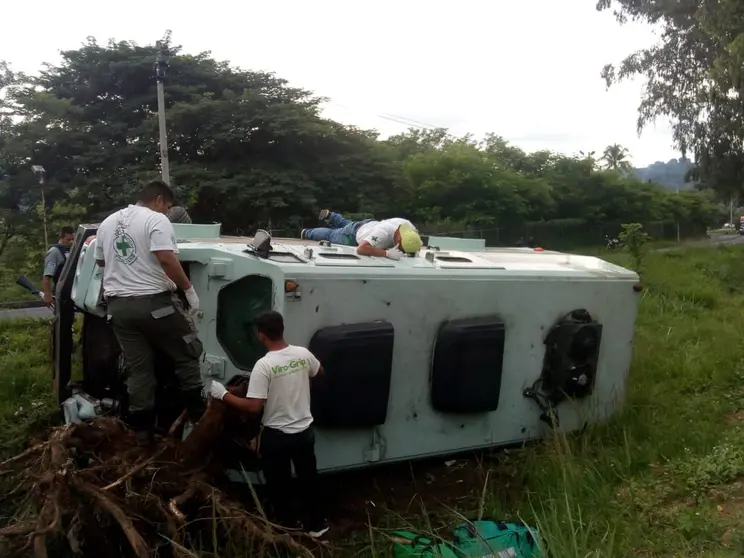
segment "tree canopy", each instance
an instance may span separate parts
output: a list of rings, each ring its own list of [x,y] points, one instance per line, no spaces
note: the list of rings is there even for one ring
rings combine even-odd
[[[740,194],[744,183],[744,106],[742,95],[744,88],[744,4],[738,0],[718,0],[707,2],[688,0],[641,2],[637,0],[598,0],[597,10],[612,9],[619,22],[640,21],[656,26],[660,30],[658,44],[628,55],[618,66],[609,63],[601,72],[608,85],[633,76],[643,76],[647,81],[639,108],[638,131],[659,117],[668,117],[672,120],[675,143],[684,153],[693,155],[698,168],[696,174],[706,184],[725,196]]]
[[[425,232],[475,228],[501,231],[492,241],[511,243],[540,222],[585,229],[587,224],[615,235],[621,222],[673,222],[677,217],[700,229],[719,217],[709,195],[695,191],[678,195],[624,173],[627,154],[620,146],[610,169],[602,169],[593,158],[566,156],[547,151],[527,153],[493,133],[480,141],[469,136],[453,137],[445,130],[410,130],[382,141],[374,131],[360,129],[323,118],[319,109],[322,99],[270,73],[245,70],[214,60],[209,53],[189,54],[171,44],[165,91],[171,181],[195,222],[220,221],[227,233],[249,233],[266,223],[295,235],[303,223],[310,224],[321,207],[382,217],[405,216],[414,219]],[[79,49],[63,52],[59,65],[47,65],[36,77],[13,72],[6,64],[0,65],[0,214],[2,238],[33,237],[40,227],[32,218],[41,211],[40,188],[29,167],[40,164],[46,169],[45,202],[53,224],[99,218],[130,201],[142,181],[160,176],[155,67],[156,46],[112,41],[104,46],[89,38]]]

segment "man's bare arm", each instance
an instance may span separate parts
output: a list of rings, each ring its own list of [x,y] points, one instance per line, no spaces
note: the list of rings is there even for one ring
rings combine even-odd
[[[266,401],[265,399],[250,398],[238,397],[228,392],[224,396],[222,400],[228,405],[241,411],[253,414],[260,414],[262,411]]]
[[[179,288],[186,291],[191,285],[178,259],[173,251],[165,250],[161,250],[153,252],[165,273],[175,284]]]
[[[357,247],[357,252],[359,255],[363,255],[381,257],[386,257],[387,251],[383,249],[373,247],[369,242],[364,241]]]
[[[44,296],[44,301],[46,304],[50,304],[52,300],[51,287],[51,278],[48,276],[44,276],[41,283],[42,289],[41,289]]]

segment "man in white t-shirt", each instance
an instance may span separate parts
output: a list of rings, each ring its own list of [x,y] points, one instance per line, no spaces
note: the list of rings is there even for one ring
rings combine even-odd
[[[300,238],[315,241],[328,241],[335,244],[358,246],[357,253],[361,255],[384,257],[398,261],[405,254],[416,254],[423,244],[415,227],[410,221],[400,218],[394,218],[378,221],[369,219],[360,221],[352,221],[339,214],[326,209],[320,212],[319,219],[327,223],[329,227],[322,227],[302,230]]]
[[[193,322],[176,293],[177,288],[183,290],[192,314],[199,310],[199,300],[177,257],[178,251],[174,230],[166,214],[174,202],[174,192],[163,181],[152,181],[140,191],[137,203],[112,214],[101,223],[96,234],[95,258],[103,270],[103,291],[110,323],[120,345],[127,368],[127,384],[129,400],[128,422],[136,432],[139,445],[148,445],[152,440],[155,418],[155,388],[154,353],[161,350],[173,363],[189,418],[193,422],[197,422],[203,413],[205,406],[199,363],[202,347]]]
[[[310,379],[323,376],[323,368],[315,356],[306,348],[288,344],[284,339],[284,320],[279,312],[269,311],[258,316],[254,321],[259,340],[267,349],[267,354],[256,362],[250,375],[246,398],[233,395],[220,383],[213,381],[209,389],[212,396],[239,410],[262,415],[261,452],[262,467],[274,511],[280,523],[292,522],[288,512],[291,501],[291,467],[293,464],[300,487],[301,504],[311,536],[320,536],[328,530],[322,512],[322,497],[319,493],[316,460],[314,450],[315,436],[310,404]]]

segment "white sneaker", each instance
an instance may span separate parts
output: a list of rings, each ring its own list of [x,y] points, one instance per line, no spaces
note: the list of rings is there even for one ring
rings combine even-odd
[[[327,219],[330,214],[330,212],[328,209],[324,209],[319,212],[319,220],[323,221]]]

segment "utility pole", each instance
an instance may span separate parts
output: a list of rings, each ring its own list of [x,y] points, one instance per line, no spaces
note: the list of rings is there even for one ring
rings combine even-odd
[[[39,165],[32,165],[32,171],[36,176],[38,178],[41,192],[42,216],[43,229],[45,242],[45,246],[49,248],[49,242],[47,222],[47,216],[44,186],[45,182],[45,176],[46,172],[43,166]]]
[[[679,245],[680,241],[680,226],[679,217],[677,217],[676,222],[676,230],[677,242]],[[676,194],[679,195],[679,185],[675,185]]]
[[[156,45],[158,49],[155,64],[155,75],[157,82],[157,97],[158,109],[159,131],[159,141],[162,179],[166,184],[170,185],[170,180],[168,150],[165,114],[164,85],[164,81],[168,68],[168,49],[167,44],[162,41],[157,41]]]
[[[730,198],[730,215],[729,224],[733,226],[734,225],[733,214],[734,199],[732,195]]]

